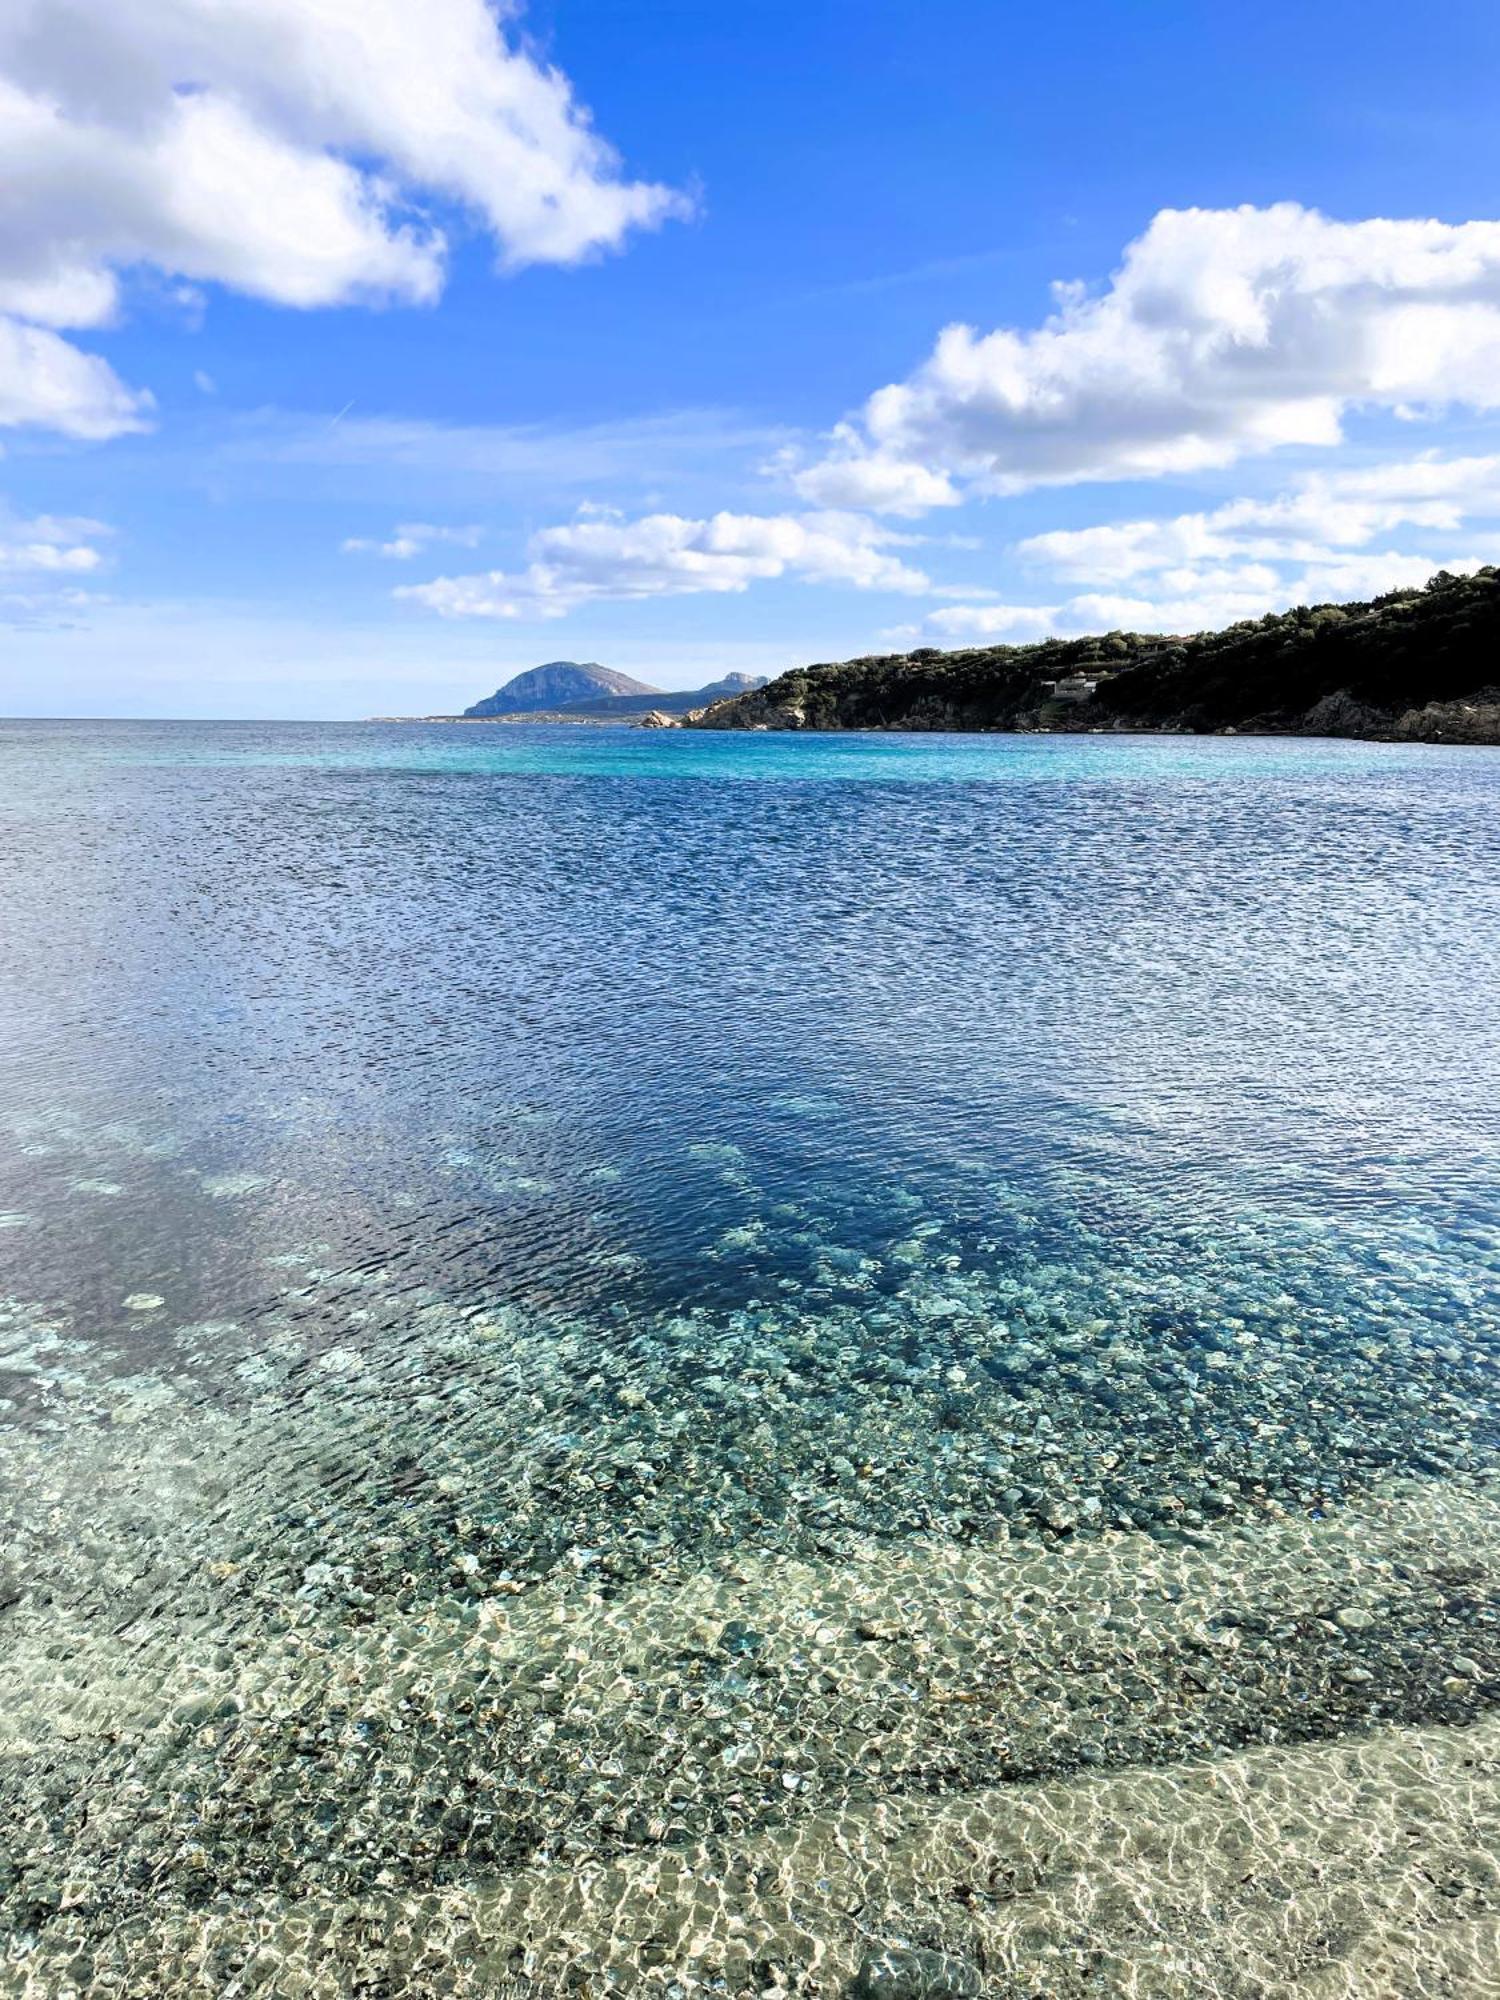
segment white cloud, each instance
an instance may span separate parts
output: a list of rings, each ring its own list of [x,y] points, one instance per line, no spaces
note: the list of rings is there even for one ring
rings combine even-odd
[[[1500,456],[1440,457],[1428,454],[1411,460],[1302,476],[1289,492],[1268,500],[1237,500],[1214,510],[1034,535],[1017,545],[1021,556],[1068,580],[1119,581],[1177,564],[1236,559],[1318,562],[1331,550],[1354,549],[1399,529],[1412,528],[1452,535],[1468,520],[1500,517]]]
[[[1391,590],[1422,587],[1440,566],[1465,575],[1482,566],[1483,557],[1459,557],[1440,565],[1430,559],[1389,552],[1339,564],[1315,565],[1285,580],[1253,568],[1182,580],[1189,586],[1184,594],[1134,595],[1104,592],[1084,593],[1047,606],[956,606],[935,611],[924,621],[927,632],[956,638],[1029,639],[1052,635],[1077,636],[1120,630],[1181,634],[1217,629],[1299,604],[1333,603],[1368,598]]]
[[[789,453],[783,453],[769,470],[786,474],[801,497],[823,507],[865,509],[910,517],[934,508],[961,504],[962,495],[946,473],[882,451],[865,449],[857,432],[843,423],[833,431],[834,453],[814,466],[798,469]]]
[[[398,526],[390,539],[384,541],[357,537],[346,538],[340,546],[344,553],[372,553],[387,559],[409,560],[437,542],[472,548],[481,540],[483,530],[477,526],[445,527],[422,523],[406,523]]]
[[[1001,603],[950,606],[929,615],[920,629],[925,635],[1019,643],[1048,636],[1057,632],[1061,608],[1057,606],[1030,606]],[[901,628],[901,637],[918,637],[918,628]]]
[[[0,505],[0,574],[10,576],[25,574],[40,579],[49,576],[73,578],[99,569],[104,558],[96,544],[110,533],[104,524],[90,519],[49,516],[18,518]]]
[[[1439,567],[1463,573],[1500,559],[1500,456],[1441,457],[1429,454],[1407,460],[1305,475],[1287,492],[1264,500],[1238,500],[1209,511],[1034,535],[1017,544],[1018,557],[1061,583],[1090,583],[1094,589],[1042,605],[967,603],[935,610],[924,622],[928,631],[953,637],[1012,638],[1124,628],[1170,632],[1200,631],[1298,604],[1350,601],[1423,584]],[[1399,534],[1408,546],[1391,546],[1389,538]]]
[[[632,520],[602,518],[592,509],[569,524],[541,530],[530,539],[528,567],[517,575],[496,571],[401,587],[395,594],[449,617],[528,618],[561,616],[578,605],[599,600],[624,601],[702,593],[740,593],[755,581],[787,578],[917,594],[931,589],[929,579],[890,551],[910,540],[865,517],[832,512],[768,516],[720,513],[704,520],[659,513]]]
[[[1333,446],[1352,407],[1379,407],[1408,416],[1448,404],[1500,408],[1500,223],[1372,220],[1342,224],[1291,202],[1263,209],[1161,211],[1126,252],[1121,266],[1101,295],[1059,286],[1055,315],[1032,331],[949,326],[916,373],[873,394],[855,422],[840,426],[825,459],[797,476],[805,494],[863,496],[861,504],[914,512],[926,481],[942,498],[955,481],[984,492],[1017,492],[1040,485],[1188,473],[1284,446]]]
[[[37,425],[83,440],[100,440],[145,428],[151,401],[149,395],[126,388],[106,362],[75,347],[50,330],[21,324],[0,314],[0,426]]]
[[[971,604],[942,607],[925,617],[923,631],[948,638],[1017,641],[1054,635],[1077,636],[1120,630],[1182,634],[1215,629],[1301,604],[1334,603],[1369,598],[1391,590],[1422,587],[1440,567],[1464,575],[1496,559],[1500,549],[1438,560],[1394,551],[1314,564],[1285,577],[1258,564],[1206,572],[1169,572],[1153,580],[1151,593],[1087,592],[1045,605]]]
[[[101,601],[95,594],[74,588],[39,592],[18,592],[0,589],[0,623],[16,631],[45,632],[76,628],[85,623],[83,613],[92,613]]]
[[[137,0],[107,8],[88,0],[6,0],[0,19],[0,357],[24,360],[25,368],[1,367],[0,423],[36,423],[88,438],[140,427],[143,403],[102,363],[42,329],[104,327],[119,313],[120,272],[145,265],[189,283],[218,283],[286,307],[316,307],[377,300],[432,301],[443,287],[447,239],[424,202],[455,205],[488,229],[504,266],[578,262],[685,208],[671,190],[622,178],[616,157],[574,100],[566,77],[510,44],[482,0]]]
[[[97,545],[111,533],[104,523],[85,518],[52,516],[20,517],[0,502],[0,625],[40,631],[76,623],[79,612],[100,601],[78,585],[103,568],[104,554]]]

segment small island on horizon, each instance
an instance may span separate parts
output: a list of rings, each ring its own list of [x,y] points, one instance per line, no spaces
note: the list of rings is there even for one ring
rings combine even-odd
[[[432,722],[615,724],[659,726],[718,702],[754,692],[765,685],[767,677],[733,673],[691,690],[667,691],[593,662],[553,661],[515,675],[493,693],[457,714],[375,719]]]

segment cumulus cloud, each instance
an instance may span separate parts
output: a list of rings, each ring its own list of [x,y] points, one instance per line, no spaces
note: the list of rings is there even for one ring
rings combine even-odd
[[[1443,405],[1500,408],[1500,223],[1375,219],[1345,224],[1290,202],[1264,208],[1162,211],[1130,246],[1105,291],[1056,287],[1056,311],[1042,326],[1027,330],[949,326],[915,374],[876,392],[855,419],[839,427],[823,460],[794,475],[803,495],[907,513],[945,502],[954,488],[1010,494],[1043,485],[1190,473],[1284,446],[1327,447],[1340,441],[1345,413],[1360,406],[1410,415]]]
[[[0,427],[36,425],[84,440],[101,440],[144,428],[152,400],[147,393],[129,390],[104,360],[82,351],[49,329],[22,324],[0,313]]]
[[[121,272],[144,265],[190,283],[217,283],[285,307],[315,307],[376,300],[430,302],[442,288],[447,241],[426,203],[458,207],[490,233],[502,264],[575,263],[685,208],[672,190],[626,179],[562,74],[511,43],[483,0],[142,0],[103,9],[89,0],[9,0],[0,13],[0,398],[0,422],[34,422],[81,437],[111,436],[143,422],[144,400],[54,330],[104,327],[119,313]]]
[[[446,527],[422,523],[406,523],[398,526],[389,540],[354,537],[346,538],[341,545],[343,553],[370,553],[392,560],[409,560],[436,543],[447,543],[471,548],[477,545],[482,536],[482,529],[476,526]]]
[[[531,538],[525,570],[438,578],[428,583],[401,587],[395,594],[448,617],[527,618],[562,616],[578,605],[594,601],[624,601],[702,593],[740,593],[756,581],[787,578],[917,594],[931,589],[929,578],[891,552],[910,540],[866,517],[834,512],[768,516],[721,513],[702,520],[661,513],[632,520],[604,517],[591,510],[571,523],[542,530]]]
[[[868,449],[858,431],[851,425],[839,424],[831,435],[834,451],[816,466],[798,467],[793,453],[785,450],[769,469],[789,477],[798,494],[815,504],[836,509],[864,509],[912,517],[935,508],[961,504],[963,496],[947,473],[878,449]]]
[[[1032,535],[1015,546],[1020,560],[1058,583],[1088,583],[1094,588],[1040,605],[969,603],[936,609],[925,621],[927,631],[948,636],[1004,639],[1116,629],[1188,633],[1299,604],[1348,601],[1423,584],[1439,567],[1463,573],[1500,558],[1500,456],[1425,456],[1301,477],[1288,491],[1270,498],[1234,501],[1211,510]]]

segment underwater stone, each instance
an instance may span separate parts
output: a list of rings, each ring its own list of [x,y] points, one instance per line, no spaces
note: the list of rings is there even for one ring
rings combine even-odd
[[[869,1641],[888,1641],[902,1637],[904,1628],[895,1622],[883,1619],[867,1618],[859,1621],[856,1627],[859,1638]]]
[[[735,1656],[747,1656],[759,1652],[765,1644],[764,1635],[741,1621],[736,1620],[727,1623],[719,1637],[719,1646],[721,1650]]]

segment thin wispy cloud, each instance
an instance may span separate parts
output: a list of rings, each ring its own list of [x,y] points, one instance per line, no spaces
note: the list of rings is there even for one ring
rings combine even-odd
[[[342,552],[350,554],[373,554],[389,560],[409,560],[437,544],[450,544],[468,548],[476,547],[484,534],[478,525],[444,526],[422,523],[407,523],[398,526],[388,539],[348,537],[341,544]]]
[[[451,474],[559,485],[605,485],[654,479],[712,460],[751,459],[782,448],[793,435],[791,427],[752,422],[729,411],[686,409],[592,423],[456,424],[393,415],[346,418],[337,424],[299,413],[269,410],[242,417],[212,448],[227,462],[358,468],[388,468],[435,475]]]
[[[918,287],[1001,267],[1017,260],[1021,252],[1011,248],[994,248],[988,250],[927,260],[905,268],[847,280],[820,288],[810,296],[825,298],[848,297],[873,297],[896,290]]]

